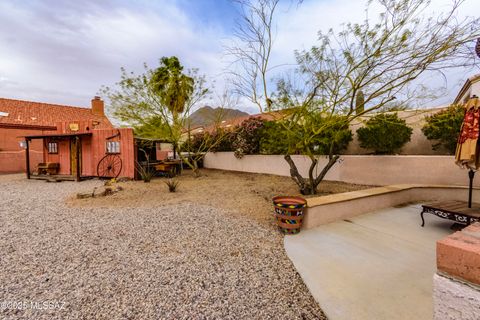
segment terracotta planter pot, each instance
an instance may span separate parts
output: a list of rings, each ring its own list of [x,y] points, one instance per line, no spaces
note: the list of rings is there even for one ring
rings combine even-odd
[[[303,219],[304,209],[306,206],[306,201],[304,198],[292,196],[277,196],[272,199],[274,205],[275,211],[275,215],[278,228],[285,234],[295,234],[299,232],[301,228]]]

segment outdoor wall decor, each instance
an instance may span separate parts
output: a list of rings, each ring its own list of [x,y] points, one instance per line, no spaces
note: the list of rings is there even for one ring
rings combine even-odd
[[[69,129],[72,131],[79,131],[79,124],[77,123],[70,123],[69,125]]]

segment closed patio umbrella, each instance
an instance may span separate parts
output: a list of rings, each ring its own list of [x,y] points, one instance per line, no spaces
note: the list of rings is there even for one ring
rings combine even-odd
[[[477,55],[480,59],[480,38],[478,38],[477,41],[475,49]]]
[[[480,166],[480,151],[479,144],[480,122],[480,101],[478,97],[474,96],[465,104],[465,114],[457,144],[455,159],[456,164],[463,168],[469,169],[469,197],[468,206],[471,207],[473,180],[475,172]]]

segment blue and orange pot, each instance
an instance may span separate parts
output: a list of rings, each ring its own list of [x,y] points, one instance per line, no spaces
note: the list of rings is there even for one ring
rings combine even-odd
[[[272,199],[274,205],[276,221],[278,226],[279,230],[285,234],[294,234],[299,233],[301,228],[304,215],[304,210],[307,203],[305,199],[300,197],[294,196],[277,196]]]

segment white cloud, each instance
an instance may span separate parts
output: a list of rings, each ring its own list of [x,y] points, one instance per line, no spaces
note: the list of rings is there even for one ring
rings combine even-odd
[[[177,55],[186,67],[200,67],[204,73],[217,74],[222,70],[218,62],[221,57],[221,46],[218,40],[224,34],[220,28],[214,29],[210,27],[203,29],[193,25],[187,16],[176,7],[173,2],[164,3],[159,11],[149,6],[131,8],[110,3],[102,7],[91,3],[81,10],[77,7],[59,6],[55,20],[48,12],[49,2],[41,3],[32,7],[19,7],[4,1],[0,6],[0,47],[7,49],[0,51],[0,77],[9,78],[13,83],[9,86],[0,86],[0,96],[78,105],[85,105],[102,85],[111,85],[119,79],[121,65],[128,70],[141,72],[145,61],[151,66],[157,65],[159,57]]]
[[[209,21],[203,24],[192,20],[192,15],[182,10],[177,1],[147,2],[138,1],[124,2],[110,0],[100,1],[89,0],[66,2],[50,0],[30,2],[11,1],[0,2],[0,89],[0,96],[75,105],[88,105],[90,99],[102,85],[110,85],[119,80],[120,67],[124,66],[127,70],[142,71],[143,62],[156,67],[159,57],[177,55],[186,67],[197,67],[204,73],[217,80],[217,87],[222,88],[224,84],[222,72],[225,66],[222,43],[230,36],[231,30],[226,29],[229,24],[224,21]],[[278,31],[272,59],[273,64],[294,63],[294,49],[307,49],[316,43],[318,31],[337,27],[341,22],[360,21],[364,18],[364,1],[348,0],[310,0],[297,7],[289,1],[284,1],[278,12]],[[450,96],[454,95],[459,82],[470,74],[469,70],[452,73],[449,88]],[[480,1],[466,0],[460,16],[475,15],[480,11]],[[440,10],[450,0],[433,0],[431,10]],[[254,111],[246,102],[244,107],[250,111]]]

